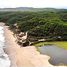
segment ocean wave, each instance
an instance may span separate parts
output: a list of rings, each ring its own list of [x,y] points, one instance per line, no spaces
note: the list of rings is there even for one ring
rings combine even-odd
[[[4,52],[3,48],[4,50],[5,45],[4,41],[5,43],[4,32],[3,27],[0,26],[0,67],[10,67],[10,61],[8,55]]]

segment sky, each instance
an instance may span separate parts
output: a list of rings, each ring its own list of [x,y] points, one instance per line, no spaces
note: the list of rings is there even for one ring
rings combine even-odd
[[[22,7],[28,7],[41,8],[67,8],[67,0],[0,0],[0,8],[9,8]]]

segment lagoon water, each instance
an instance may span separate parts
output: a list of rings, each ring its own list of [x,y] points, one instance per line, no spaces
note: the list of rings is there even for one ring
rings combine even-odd
[[[67,65],[67,50],[65,50],[56,46],[52,45],[49,45],[45,46],[39,47],[39,50],[41,54],[43,54],[47,55],[51,57],[49,60],[50,63],[54,65],[58,65],[63,64]]]
[[[8,56],[4,51],[5,45],[5,41],[4,34],[3,27],[0,26],[0,67],[10,67],[10,61]]]

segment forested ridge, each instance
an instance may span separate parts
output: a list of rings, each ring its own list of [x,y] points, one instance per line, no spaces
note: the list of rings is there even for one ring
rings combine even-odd
[[[63,9],[56,9],[58,10],[50,11],[40,11],[36,12],[32,11],[34,12],[29,11],[31,12],[27,11],[23,12],[19,11],[15,12],[0,12],[0,20],[1,22],[5,22],[6,24],[10,26],[11,29],[15,29],[15,27],[16,29],[15,24],[17,25],[20,32],[27,32],[28,30],[28,36],[31,37],[36,38],[34,37],[42,39],[45,38],[43,39],[54,40],[67,40],[67,10],[66,9],[62,10]]]

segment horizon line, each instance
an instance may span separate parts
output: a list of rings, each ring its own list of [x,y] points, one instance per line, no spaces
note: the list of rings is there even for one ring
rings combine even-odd
[[[20,7],[0,7],[0,9],[4,9],[15,8],[45,8],[43,9],[47,8],[51,9],[49,8],[56,9],[67,9],[67,8],[58,7],[60,8],[56,7],[28,7],[24,6],[26,7],[18,6]]]

